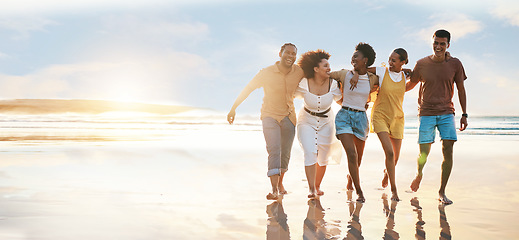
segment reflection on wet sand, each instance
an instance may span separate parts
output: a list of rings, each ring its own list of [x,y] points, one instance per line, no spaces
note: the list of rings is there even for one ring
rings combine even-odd
[[[383,210],[385,214],[387,219],[386,228],[384,234],[383,239],[394,240],[400,239],[398,232],[394,231],[395,224],[394,215],[396,211],[396,207],[398,203],[398,201],[391,201],[391,206],[389,206],[388,201],[387,194],[384,193],[382,196],[384,208]]]
[[[328,225],[324,218],[325,213],[320,201],[318,198],[308,200],[308,210],[306,219],[304,220],[303,233],[303,239],[308,239],[309,240],[313,239],[317,240],[332,239],[337,239],[340,234],[340,230],[337,226],[333,225]]]
[[[308,202],[308,210],[306,219],[304,220],[303,233],[303,239],[326,239],[326,231],[324,217],[324,210],[321,204],[319,199],[310,199]]]
[[[350,213],[351,218],[348,222],[348,227],[347,225],[348,230],[345,238],[343,239],[350,240],[354,240],[363,239],[360,221],[360,212],[362,208],[363,204],[364,203],[353,201],[352,198],[352,192],[353,191],[349,190],[347,192],[348,202]]]
[[[266,240],[289,240],[290,238],[289,228],[287,222],[287,216],[284,211],[281,200],[279,200],[267,205],[266,212],[268,214],[267,225]]]
[[[450,226],[447,220],[445,209],[446,205],[442,204],[439,204],[438,207],[439,212],[440,216],[440,226],[441,230],[439,239],[442,240],[449,240],[453,237],[451,237]]]
[[[417,213],[417,217],[416,228],[415,238],[418,240],[425,240],[425,232],[423,227],[425,224],[422,217],[422,208],[419,204],[419,201],[417,197],[415,197],[410,200],[411,204],[414,208],[413,211]]]
[[[411,201],[411,205],[414,207],[413,211],[417,212],[416,232],[415,236],[417,240],[421,240],[426,239],[425,234],[425,232],[423,226],[425,223],[422,218],[422,209],[420,206],[419,201],[417,197],[414,197]],[[449,240],[452,238],[450,230],[450,226],[448,222],[447,221],[446,215],[445,208],[446,205],[440,203],[438,206],[440,223],[440,227],[441,229],[439,239],[442,240]]]

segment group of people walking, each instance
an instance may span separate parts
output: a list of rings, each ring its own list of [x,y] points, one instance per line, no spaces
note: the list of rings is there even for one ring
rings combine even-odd
[[[457,140],[454,113],[454,105],[452,101],[455,84],[463,113],[460,122],[460,132],[467,128],[466,98],[464,84],[466,76],[461,62],[448,54],[447,50],[450,45],[450,33],[445,30],[437,30],[433,36],[433,54],[418,60],[413,70],[402,69],[403,65],[408,63],[408,55],[405,49],[397,48],[390,54],[388,61],[389,67],[370,67],[375,62],[376,53],[368,43],[358,43],[351,58],[352,70],[331,71],[329,62],[330,54],[322,50],[311,51],[304,53],[296,64],[297,48],[294,44],[288,43],[283,45],[279,53],[280,60],[274,64],[261,70],[241,92],[228,114],[227,119],[230,124],[234,122],[236,109],[256,88],[263,88],[264,94],[261,117],[268,155],[268,169],[267,174],[271,182],[272,190],[266,197],[270,200],[277,200],[280,194],[285,194],[286,190],[283,184],[283,177],[287,170],[293,141],[296,132],[304,153],[305,170],[310,192],[307,197],[312,198],[325,194],[320,187],[329,160],[333,155],[337,139],[345,150],[348,162],[347,189],[356,191],[358,196],[357,201],[364,202],[365,198],[360,184],[359,167],[361,163],[365,144],[370,129],[366,112],[369,102],[374,102],[371,115],[372,131],[377,134],[385,154],[385,168],[382,184],[384,188],[391,184],[392,200],[399,201],[396,183],[395,166],[399,158],[404,129],[404,114],[402,106],[405,92],[411,90],[420,82],[420,89],[418,101],[420,122],[418,142],[420,146],[417,175],[411,184],[411,190],[417,191],[423,175],[422,170],[426,162],[437,128],[442,139],[444,159],[442,165],[441,185],[439,191],[439,200],[446,204],[453,203],[445,196],[445,189],[452,167],[453,144]],[[293,101],[295,97],[303,99],[304,105],[296,119],[295,110]],[[342,106],[335,117],[331,107],[334,101]]]

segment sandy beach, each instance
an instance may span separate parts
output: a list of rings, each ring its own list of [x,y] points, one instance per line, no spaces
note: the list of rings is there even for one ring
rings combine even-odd
[[[101,124],[80,122],[56,123],[39,128],[40,122],[13,128],[14,121],[2,123],[3,138],[14,135],[24,138],[0,142],[0,202],[0,239],[43,239],[47,240],[84,239],[437,239],[518,239],[519,235],[516,221],[519,217],[519,160],[519,135],[497,135],[461,134],[455,146],[454,167],[446,193],[455,203],[446,207],[438,204],[437,193],[440,181],[441,146],[439,142],[434,143],[421,187],[417,193],[408,193],[409,185],[415,173],[418,148],[413,130],[407,130],[402,149],[402,155],[397,166],[397,180],[401,202],[388,201],[389,189],[380,189],[383,167],[383,153],[376,135],[370,133],[360,171],[361,181],[367,200],[363,205],[348,200],[348,193],[345,189],[347,168],[345,160],[338,165],[329,166],[322,185],[325,195],[315,200],[308,201],[301,149],[296,139],[293,146],[292,159],[284,182],[289,193],[275,203],[264,198],[270,186],[266,174],[266,152],[262,133],[256,117],[241,117],[233,127],[225,123],[224,118],[204,117],[179,117],[152,124],[148,121],[121,124],[116,127]],[[62,135],[98,137],[89,139],[55,138]]]

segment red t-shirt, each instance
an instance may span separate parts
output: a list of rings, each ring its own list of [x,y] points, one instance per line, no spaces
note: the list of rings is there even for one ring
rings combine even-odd
[[[410,81],[416,83],[420,80],[420,86],[418,102],[419,106],[419,116],[434,116],[454,113],[454,105],[452,101],[454,90],[454,83],[460,83],[467,78],[462,64],[458,58],[452,58],[447,61],[439,62],[435,62],[428,56],[417,61]]]

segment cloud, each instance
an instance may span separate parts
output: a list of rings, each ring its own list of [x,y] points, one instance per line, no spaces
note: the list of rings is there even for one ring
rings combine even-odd
[[[40,13],[51,14],[58,14],[63,13],[67,14],[79,11],[83,12],[88,11],[110,10],[119,9],[129,9],[160,8],[166,6],[196,5],[199,4],[224,3],[241,2],[237,0],[177,0],[173,1],[169,0],[99,0],[75,0],[71,1],[55,0],[3,0],[0,10],[1,15],[40,14]]]
[[[72,1],[52,0],[4,0],[0,9],[0,14],[5,15],[13,15],[43,13],[48,13],[65,12],[79,10],[115,8],[114,7],[124,8],[137,7],[147,5],[151,5],[166,2],[165,0],[135,0],[131,1],[117,0],[76,0]]]
[[[187,85],[194,84],[215,74],[215,70],[210,67],[204,58],[190,53],[169,51],[161,55],[132,54],[107,56],[101,61],[97,61],[69,64],[50,65],[32,73],[20,76],[8,75],[0,75],[0,96],[5,99],[20,98],[50,98],[95,99],[152,102],[180,101]]]
[[[428,42],[431,40],[432,36],[436,30],[441,29],[446,29],[451,33],[452,41],[456,41],[468,35],[479,32],[484,28],[481,22],[472,19],[466,15],[457,13],[444,13],[440,14],[435,14],[429,17],[430,21],[435,23],[435,24],[425,28],[420,29],[410,37],[417,37],[420,41],[424,42]]]
[[[510,25],[519,27],[519,4],[517,4],[513,5],[506,2],[504,2],[499,4],[490,12],[496,17],[503,20],[507,21]]]
[[[206,23],[200,22],[194,22],[170,20],[166,17],[155,16],[141,17],[134,15],[111,15],[103,19],[101,32],[104,38],[108,38],[113,42],[118,42],[115,44],[126,43],[130,43],[138,45],[144,43],[153,43],[157,48],[156,44],[171,46],[177,45],[188,46],[193,46],[207,39],[209,35],[209,27]]]
[[[498,65],[494,57],[481,58],[481,56],[475,56],[468,54],[461,54],[459,57],[463,64],[468,78],[465,83],[467,95],[467,100],[468,112],[478,115],[518,115],[519,109],[514,103],[519,102],[519,96],[517,93],[519,90],[519,81],[514,78],[519,72],[515,69],[504,69]],[[457,97],[455,93],[454,103],[458,102]],[[498,71],[495,69],[501,69]]]
[[[0,29],[4,29],[16,33],[12,37],[13,40],[24,40],[30,37],[31,32],[47,32],[46,27],[50,26],[58,24],[58,23],[52,20],[45,18],[34,16],[20,16],[18,17],[5,17],[0,19]]]

